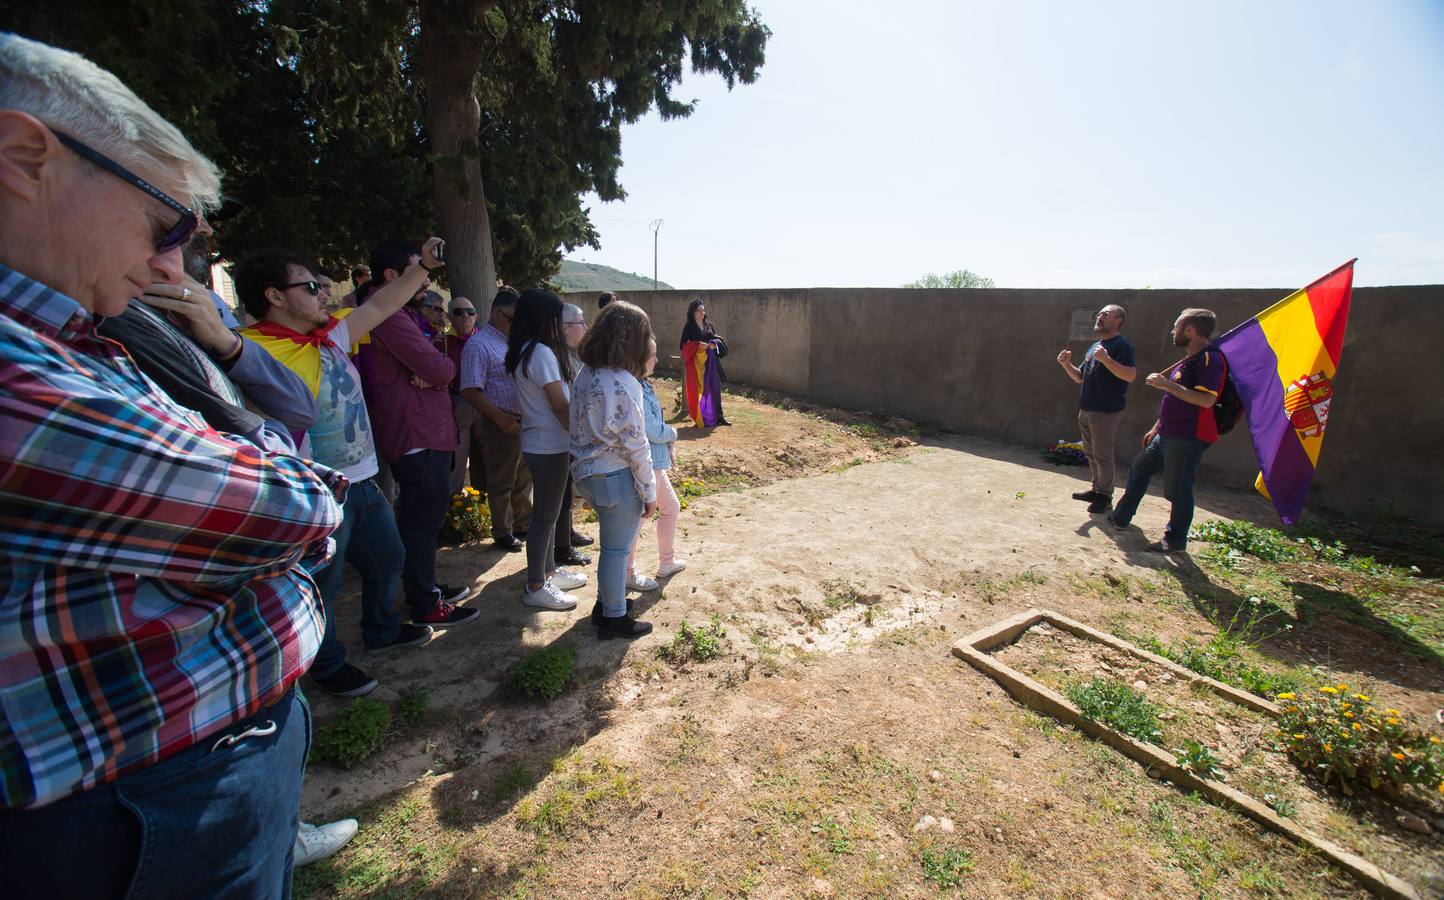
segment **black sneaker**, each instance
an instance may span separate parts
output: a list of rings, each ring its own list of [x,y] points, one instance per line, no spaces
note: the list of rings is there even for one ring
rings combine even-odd
[[[1124,529],[1128,528],[1130,523],[1129,520],[1120,521],[1116,516],[1116,511],[1111,511],[1106,514],[1106,519],[1109,524],[1119,529]]]
[[[592,558],[582,553],[574,548],[568,548],[565,550],[558,550],[555,554],[555,561],[558,566],[581,566],[591,564]]]
[[[1090,503],[1087,508],[1087,512],[1091,514],[1108,513],[1112,510],[1112,505],[1110,499],[1104,499],[1096,500]]]
[[[495,545],[499,548],[509,552],[521,552],[524,546],[522,541],[512,534],[505,534],[494,539]]]
[[[1072,493],[1072,499],[1093,503],[1103,499],[1108,499],[1105,495],[1090,489],[1090,490]]]
[[[571,546],[576,547],[580,547],[589,546],[595,543],[595,539],[580,533],[573,533],[570,542]]]
[[[433,634],[433,629],[426,625],[402,623],[399,627],[398,633],[390,642],[375,646],[368,645],[366,649],[368,653],[376,653],[399,648],[421,646],[429,642]]]
[[[650,623],[639,621],[628,615],[619,617],[613,617],[601,616],[598,625],[598,635],[600,639],[610,639],[616,637],[627,639],[633,639],[646,635],[652,631],[653,627]]]
[[[435,587],[440,593],[441,600],[445,603],[454,604],[466,599],[473,594],[474,589],[468,586],[464,587],[454,587],[439,583],[436,583]]]
[[[348,663],[332,674],[322,677],[313,675],[312,680],[326,692],[339,698],[354,698],[366,695],[378,686],[379,682],[356,667]]]
[[[473,622],[480,616],[480,610],[459,607],[442,599],[430,612],[421,617],[413,617],[413,622],[432,626],[449,627],[467,624]]]
[[[1157,553],[1164,554],[1169,554],[1182,553],[1186,552],[1186,546],[1182,546],[1174,547],[1162,541],[1158,541],[1148,545],[1147,550]]]
[[[595,624],[599,625],[602,621],[604,617],[602,604],[599,602],[594,604],[590,614],[591,621]],[[633,609],[633,599],[627,598],[627,616],[632,615]]]

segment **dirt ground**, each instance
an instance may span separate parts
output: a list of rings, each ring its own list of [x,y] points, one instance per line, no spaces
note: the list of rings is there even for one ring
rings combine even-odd
[[[699,483],[678,529],[678,551],[691,562],[656,594],[636,595],[639,614],[657,628],[643,640],[598,642],[586,618],[596,592],[587,586],[575,613],[540,612],[521,606],[523,558],[480,543],[441,551],[440,579],[477,585],[480,622],[440,634],[427,647],[378,658],[360,650],[354,593],[341,604],[338,627],[356,662],[383,682],[372,697],[394,706],[406,692],[425,687],[429,707],[421,724],[396,726],[382,751],[346,771],[318,763],[309,770],[301,811],[309,822],[357,815],[363,831],[340,855],[297,872],[299,896],[578,897],[758,896],[933,896],[957,889],[976,896],[1357,895],[1356,884],[1281,838],[1154,780],[1121,755],[1018,705],[994,682],[950,656],[951,642],[977,628],[1032,606],[1047,606],[1104,629],[1171,638],[1208,637],[1249,592],[1290,589],[1300,599],[1294,629],[1261,647],[1270,661],[1350,679],[1394,706],[1431,719],[1444,702],[1439,582],[1423,577],[1364,602],[1357,586],[1310,571],[1218,573],[1193,557],[1159,557],[1143,549],[1162,532],[1167,504],[1152,496],[1126,532],[1116,532],[1067,496],[1085,487],[1085,469],[1053,467],[1035,450],[829,411],[773,395],[727,395],[728,429],[682,430],[676,479]],[[576,648],[576,683],[550,704],[518,702],[504,683],[524,654],[561,642]],[[683,628],[716,618],[725,636],[719,657],[677,665],[658,655]],[[1270,510],[1256,495],[1200,486],[1200,516],[1269,521]],[[1428,892],[1444,890],[1444,845],[1438,832],[1415,843],[1423,857],[1414,871]],[[333,721],[345,703],[311,690],[318,726]],[[655,568],[655,541],[645,529],[640,559]]]

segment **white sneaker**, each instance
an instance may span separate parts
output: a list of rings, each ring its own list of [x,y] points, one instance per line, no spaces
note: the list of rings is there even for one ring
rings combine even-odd
[[[627,580],[626,585],[629,590],[644,592],[649,592],[655,590],[660,586],[656,579],[642,575],[634,570],[629,573]]]
[[[674,559],[674,561],[668,565],[659,567],[657,574],[659,578],[665,578],[675,574],[685,569],[688,561],[684,559]]]
[[[568,569],[558,569],[549,577],[550,581],[563,591],[579,588],[588,583],[588,578],[586,574]]]
[[[523,596],[523,601],[525,605],[538,608],[557,611],[564,611],[573,609],[577,604],[577,598],[563,592],[549,580],[542,588],[535,591],[524,589]]]
[[[347,844],[358,831],[358,822],[354,819],[344,819],[329,824],[318,826],[302,822],[299,827],[293,854],[293,865],[297,868],[328,857],[334,854]]]

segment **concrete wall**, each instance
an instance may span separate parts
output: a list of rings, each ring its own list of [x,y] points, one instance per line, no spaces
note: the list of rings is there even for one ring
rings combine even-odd
[[[802,290],[626,292],[620,296],[648,310],[661,340],[662,367],[672,369],[687,304],[699,297],[732,351],[724,364],[732,380],[801,395],[843,407],[871,410],[1010,441],[1039,445],[1076,437],[1077,389],[1058,367],[1055,354],[1066,344],[1080,357],[1089,342],[1069,339],[1075,310],[1082,316],[1114,302],[1129,310],[1125,331],[1137,347],[1140,378],[1131,388],[1119,441],[1124,463],[1155,418],[1160,394],[1142,384],[1142,377],[1179,359],[1167,336],[1179,310],[1190,306],[1214,309],[1222,332],[1288,294],[1290,290],[1014,290],[807,289]],[[1356,289],[1327,435],[1312,495],[1312,503],[1363,516],[1389,505],[1428,524],[1444,524],[1444,385],[1432,370],[1444,328],[1444,285]],[[1250,487],[1257,469],[1246,430],[1227,435],[1205,458],[1206,477],[1241,487]],[[574,295],[568,298],[595,314],[595,295]]]

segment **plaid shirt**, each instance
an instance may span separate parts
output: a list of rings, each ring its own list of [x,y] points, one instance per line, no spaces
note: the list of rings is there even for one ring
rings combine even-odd
[[[486,399],[505,412],[519,414],[520,406],[513,377],[505,371],[504,364],[508,346],[508,337],[489,323],[474,334],[462,349],[460,383],[461,388],[480,388]]]
[[[198,415],[176,405],[138,371],[120,345],[93,334],[94,318],[73,300],[0,264],[0,524],[7,550],[0,562],[0,808],[37,807],[114,779],[173,754],[278,700],[308,668],[322,639],[323,613],[315,585],[301,561],[318,566],[342,516],[336,499],[346,489],[343,477],[286,455],[269,455],[250,444],[207,428]]]

